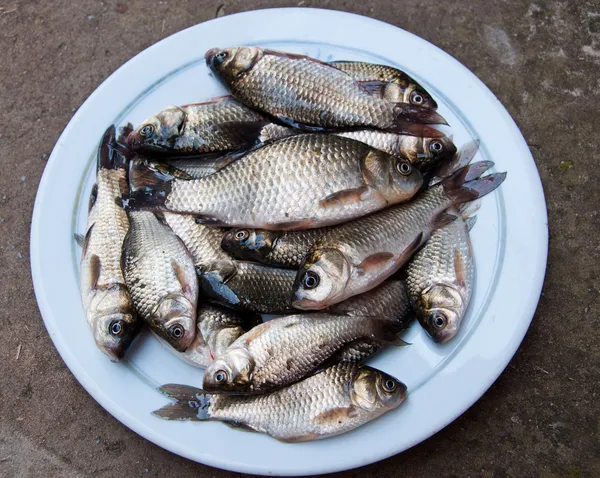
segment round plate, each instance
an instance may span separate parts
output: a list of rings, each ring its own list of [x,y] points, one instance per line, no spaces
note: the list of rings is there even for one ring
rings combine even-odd
[[[31,233],[31,263],[36,296],[46,327],[62,358],[79,381],[102,406],[125,425],[160,446],[185,457],[220,468],[250,473],[296,475],[333,472],[365,465],[399,453],[437,432],[470,407],[500,375],[519,345],[535,312],[545,271],[548,235],[545,203],[537,169],[519,129],[493,94],[468,70],[449,55],[416,36],[382,22],[360,16],[328,10],[292,8],[255,11],[215,19],[176,34],[145,50],[116,71],[88,98],[61,135],[47,165],[37,193]],[[206,67],[203,56],[207,48],[239,45],[255,45],[309,55],[324,60],[363,60],[397,66],[419,80],[435,97],[459,147],[474,138],[482,141],[477,159],[495,161],[495,171],[508,171],[508,176],[501,188],[484,199],[472,235],[477,272],[473,299],[459,335],[446,346],[435,345],[415,323],[403,336],[412,346],[385,350],[370,363],[406,382],[410,396],[400,408],[350,433],[320,441],[287,445],[264,435],[236,430],[217,422],[194,423],[164,421],[150,414],[168,401],[155,388],[169,382],[200,386],[203,373],[178,360],[147,334],[137,339],[124,362],[114,365],[95,346],[84,317],[79,294],[78,263],[80,251],[72,236],[85,231],[88,198],[95,176],[94,160],[98,141],[108,124],[129,121],[135,124],[168,105],[197,102],[225,92]]]

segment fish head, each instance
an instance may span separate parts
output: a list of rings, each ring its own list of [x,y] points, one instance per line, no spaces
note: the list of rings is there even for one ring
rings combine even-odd
[[[419,191],[423,184],[423,177],[420,171],[412,165],[410,161],[402,157],[393,157],[387,163],[388,170],[390,179],[386,187],[382,188],[381,191],[388,202],[392,204],[404,201],[410,199]]]
[[[417,316],[419,321],[436,343],[445,343],[454,337],[458,332],[464,311],[465,310],[463,297],[459,290],[454,286],[446,284],[436,284],[423,291],[416,305]]]
[[[196,307],[185,297],[181,295],[171,295],[161,300],[154,315],[151,326],[159,336],[166,340],[173,348],[180,352],[185,352],[192,343],[197,334],[196,323]]]
[[[98,347],[114,362],[119,361],[123,356],[137,334],[139,327],[134,311],[116,311],[93,319],[93,336]]]
[[[127,143],[130,148],[135,151],[143,150],[145,151],[166,152],[170,150],[173,146],[175,139],[181,135],[183,131],[185,123],[186,115],[184,110],[177,106],[170,106],[159,113],[143,121],[140,126],[129,134],[127,138]]]
[[[425,163],[436,162],[450,159],[456,154],[457,149],[451,138],[445,136],[440,138],[422,138],[423,144],[423,151],[422,155],[419,155],[420,162]]]
[[[403,98],[404,102],[412,105],[435,110],[438,106],[434,99],[432,98],[430,94],[417,84],[410,84],[403,92],[404,96]]]
[[[225,233],[222,239],[221,246],[224,251],[235,254],[238,257],[245,260],[258,260],[265,257],[272,252],[276,240],[280,237],[281,233],[276,231],[268,231],[260,229],[231,229]]]
[[[336,248],[323,248],[314,251],[308,255],[296,278],[293,289],[292,306],[304,310],[319,310],[344,299],[344,292],[351,275],[351,266],[345,255]]]
[[[205,59],[208,67],[226,83],[231,84],[245,76],[263,55],[263,50],[256,47],[234,47],[232,48],[222,49],[214,48],[207,51],[205,55]]]
[[[376,369],[364,366],[359,368],[350,385],[350,397],[353,404],[368,412],[382,413],[395,408],[399,406],[406,397],[407,393],[407,386],[393,377]]]
[[[212,392],[250,392],[251,378],[255,365],[254,361],[246,349],[239,347],[230,347],[224,355],[216,360],[205,370],[202,387],[205,391]]]

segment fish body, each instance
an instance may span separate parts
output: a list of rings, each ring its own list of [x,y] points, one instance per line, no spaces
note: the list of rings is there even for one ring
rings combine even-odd
[[[228,260],[215,262],[207,269],[199,272],[199,282],[202,297],[210,302],[238,310],[262,313],[286,313],[292,310],[291,300],[292,288],[296,276],[297,270],[269,267],[248,262]]]
[[[305,310],[321,309],[373,288],[402,267],[428,239],[434,230],[454,220],[456,216],[445,212],[450,207],[474,200],[494,190],[505,179],[505,173],[499,173],[480,178],[481,174],[492,166],[492,162],[480,162],[462,168],[439,184],[424,191],[409,203],[392,207],[366,217],[338,226],[318,240],[309,252],[294,285],[294,307]]]
[[[315,228],[347,221],[409,199],[419,190],[423,180],[421,174],[406,159],[394,157],[352,139],[320,134],[304,134],[281,139],[250,152],[216,173],[196,180],[178,179],[174,176],[166,177],[163,171],[149,174],[129,199],[129,206],[134,209],[164,209],[174,212],[194,214],[213,224],[276,230],[287,230]]]
[[[272,266],[297,269],[300,267],[309,249],[320,237],[331,229],[329,226],[324,228],[310,229],[302,231],[269,231],[261,229],[231,229],[224,234],[221,244],[222,249],[238,259],[257,262]]]
[[[126,162],[126,157],[118,148],[115,137],[115,129],[113,125],[106,130],[99,147],[96,184],[92,192],[87,227],[80,264],[80,285],[83,305],[87,321],[92,331],[96,345],[114,361],[121,359],[140,328],[140,320],[135,311],[131,296],[126,286],[120,262],[122,245],[129,228],[129,221],[121,203],[122,197],[128,193]]]
[[[418,318],[419,322],[436,342],[445,343],[457,334],[470,300],[473,288],[474,272],[473,253],[467,223],[458,213],[456,220],[434,232],[425,245],[410,261],[406,270],[407,276],[407,287]]]
[[[262,114],[244,105],[231,96],[223,96],[200,103],[178,106],[171,106],[143,121],[139,127],[129,135],[128,143],[133,150],[147,154],[178,155],[211,153],[246,149],[260,142],[260,138],[264,128],[268,128],[273,123]]]
[[[122,261],[126,283],[131,293],[136,310],[150,328],[180,352],[186,351],[196,335],[196,306],[198,299],[198,283],[193,259],[183,243],[167,225],[158,220],[153,213],[145,211],[129,211],[131,228],[124,242]]]
[[[377,96],[395,102],[406,103],[432,109],[437,109],[437,104],[430,94],[415,80],[404,72],[396,68],[390,66],[365,62],[351,61],[334,61],[329,64],[345,72],[357,80],[371,87],[372,93]]]
[[[373,368],[351,364],[338,364],[281,390],[261,395],[213,395],[193,387],[172,384],[161,387],[160,391],[177,401],[154,412],[156,416],[171,420],[190,420],[194,421],[215,420],[242,426],[258,432],[265,433],[279,440],[287,442],[299,442],[326,438],[352,430],[399,406],[406,397],[406,386],[396,379]]]
[[[309,57],[268,50],[257,47],[237,47],[222,50],[216,49],[209,50],[205,56],[207,64],[215,74],[230,90],[235,97],[251,107],[275,117],[281,122],[297,127],[324,129],[356,127],[368,127],[399,132],[405,131],[424,136],[427,130],[437,131],[417,123],[443,123],[444,119],[433,110],[404,103],[396,103],[374,96],[353,77],[337,68]]]

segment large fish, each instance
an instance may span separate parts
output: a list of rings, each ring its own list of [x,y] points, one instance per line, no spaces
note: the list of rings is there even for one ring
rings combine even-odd
[[[228,260],[213,262],[210,267],[204,270],[199,270],[199,281],[202,298],[211,302],[238,310],[262,313],[285,313],[291,311],[292,288],[297,272],[296,270],[270,267],[248,262]]]
[[[128,143],[133,150],[148,154],[177,155],[210,153],[246,149],[261,142],[261,135],[272,136],[268,131],[272,127],[280,128],[262,114],[249,108],[230,96],[216,98],[200,103],[181,106],[171,106],[143,121],[139,127],[128,136]]]
[[[298,269],[301,265],[310,247],[323,235],[332,228],[326,227],[301,231],[271,231],[260,229],[229,229],[222,237],[221,248],[236,258],[242,260],[258,262],[271,266]]]
[[[457,218],[445,210],[462,203],[472,201],[496,189],[504,180],[506,173],[498,173],[480,178],[481,174],[492,166],[492,162],[479,162],[460,169],[440,183],[424,191],[408,204],[395,206],[366,217],[338,226],[318,240],[309,252],[294,285],[294,307],[305,310],[312,309],[321,309],[373,288],[402,267],[428,239],[434,230],[447,224]]]
[[[445,343],[454,337],[457,333],[469,303],[473,289],[474,271],[473,253],[468,229],[475,223],[476,216],[465,218],[458,212],[456,220],[434,232],[423,248],[411,259],[406,270],[408,291],[419,321],[432,338],[439,343]]]
[[[198,299],[198,283],[193,259],[183,243],[167,225],[158,220],[153,213],[145,211],[129,211],[131,226],[123,245],[122,262],[126,283],[131,293],[136,310],[151,329],[177,350],[181,352],[185,351],[193,341],[196,334],[196,306]]]
[[[97,346],[114,361],[121,359],[140,328],[140,320],[136,314],[130,294],[126,286],[120,263],[122,245],[129,228],[129,221],[122,205],[122,197],[128,193],[126,162],[127,158],[115,140],[115,126],[110,126],[105,132],[100,144],[97,157],[97,179],[92,191],[86,235],[82,242],[83,247],[80,266],[80,283],[83,306]]]
[[[353,61],[334,61],[329,64],[345,72],[360,82],[368,90],[373,94],[391,101],[405,103],[432,109],[437,109],[437,104],[430,94],[415,80],[403,71],[390,66],[365,62]]]
[[[205,54],[206,63],[230,90],[234,96],[244,103],[277,118],[280,122],[305,129],[363,128],[368,127],[400,133],[404,132],[421,136],[439,136],[438,130],[416,123],[445,123],[444,119],[433,110],[410,104],[393,102],[373,95],[352,76],[326,63],[304,56],[274,51],[256,47],[235,47],[226,49],[211,49]]]
[[[249,153],[212,175],[195,180],[179,179],[162,171],[149,172],[139,184],[129,199],[129,207],[136,209],[161,209],[201,216],[206,223],[279,230],[308,229],[344,222],[409,199],[416,193],[422,184],[422,175],[407,160],[391,156],[352,139],[320,134],[304,134],[279,140]]]
[[[195,387],[171,384],[162,386],[159,390],[176,401],[154,412],[156,416],[170,420],[189,420],[193,421],[216,420],[248,428],[286,442],[300,442],[326,438],[352,430],[399,406],[406,397],[407,389],[405,385],[389,375],[369,367],[352,364],[338,364],[281,390],[262,395],[239,396],[229,395],[213,395]]]

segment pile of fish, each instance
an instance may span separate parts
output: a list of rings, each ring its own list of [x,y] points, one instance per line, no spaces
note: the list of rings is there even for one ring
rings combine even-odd
[[[407,74],[388,66],[357,62],[326,63],[304,56],[251,47],[207,51],[206,64],[233,95],[194,104],[167,107],[135,128],[110,126],[99,143],[97,181],[91,195],[87,233],[81,239],[81,292],[86,315],[98,347],[117,362],[144,326],[180,358],[205,370],[201,389],[169,383],[160,390],[175,401],[154,412],[159,417],[177,420],[218,420],[292,442],[319,439],[349,431],[401,405],[408,388],[397,379],[361,363],[386,346],[408,345],[398,337],[415,317],[435,342],[444,343],[456,336],[472,293],[474,267],[469,232],[474,223],[478,199],[501,185],[506,173],[483,174],[494,165],[490,162],[470,162],[478,149],[475,142],[458,151],[451,139],[430,124],[445,124],[431,95]],[[260,314],[279,316],[263,322]]]

